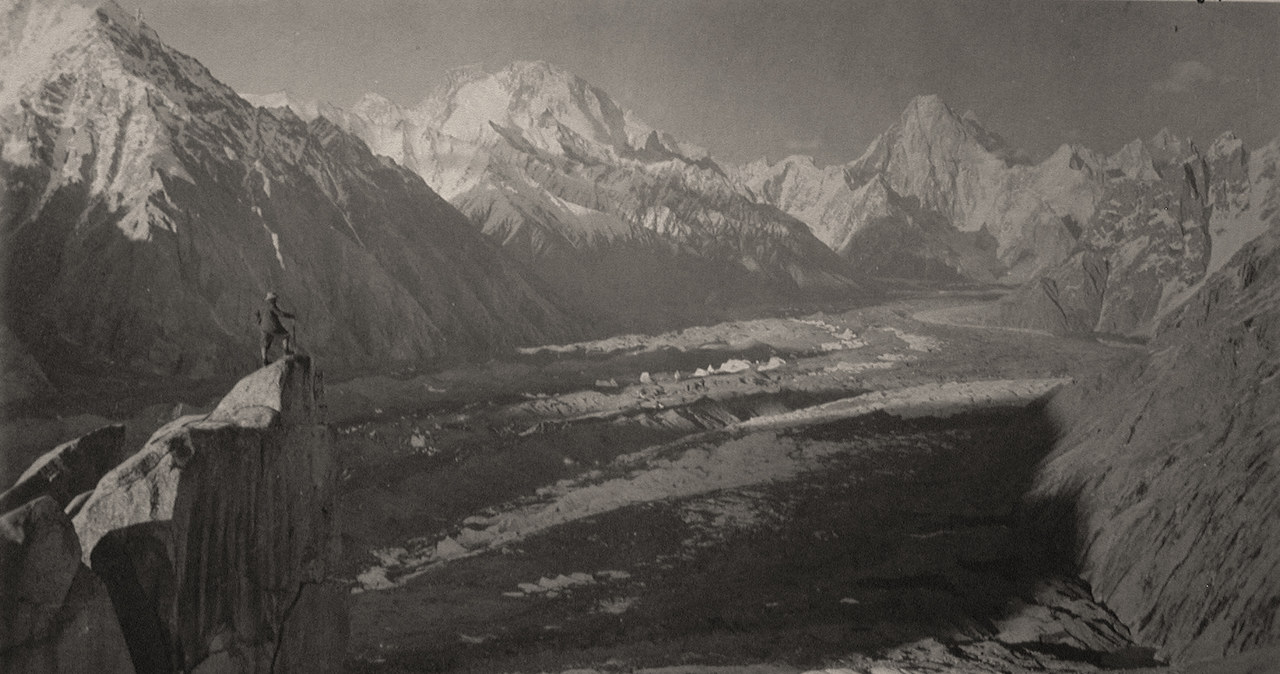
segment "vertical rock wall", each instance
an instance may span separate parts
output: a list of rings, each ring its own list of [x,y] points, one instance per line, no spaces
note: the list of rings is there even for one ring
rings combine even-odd
[[[210,415],[181,418],[158,431],[142,450],[105,476],[73,520],[89,564],[106,582],[138,670],[255,671],[326,671],[339,669],[344,655],[347,621],[345,591],[329,577],[339,555],[334,503],[335,468],[331,432],[324,422],[322,388],[308,358],[292,357],[263,368],[241,381]]]
[[[0,671],[30,674],[56,673],[133,672],[132,664],[105,585],[80,561],[81,550],[72,524],[55,499],[44,494],[0,516]]]

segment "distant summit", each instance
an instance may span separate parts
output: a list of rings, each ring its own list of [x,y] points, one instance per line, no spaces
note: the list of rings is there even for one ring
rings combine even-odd
[[[734,303],[819,295],[847,299],[866,296],[864,285],[848,265],[819,242],[802,222],[751,199],[706,151],[649,126],[618,105],[606,92],[565,70],[541,61],[515,62],[492,74],[474,66],[456,70],[417,107],[409,109],[367,104],[371,97],[333,117],[379,152],[417,172],[509,253],[527,262],[541,278],[606,324],[619,328],[659,327],[696,319]]]
[[[788,159],[777,164],[755,163],[741,170],[740,178],[754,196],[804,220],[821,240],[859,268],[883,276],[909,276],[947,280],[1019,282],[1063,257],[1074,243],[1070,225],[1091,216],[1092,198],[1078,199],[1074,195],[1093,190],[1091,177],[1053,159],[1039,166],[1030,166],[1025,154],[982,126],[971,112],[961,116],[934,94],[911,99],[896,123],[874,140],[861,157],[847,164],[819,170],[808,163]]]

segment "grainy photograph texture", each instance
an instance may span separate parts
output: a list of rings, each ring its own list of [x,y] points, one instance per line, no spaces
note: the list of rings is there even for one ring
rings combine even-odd
[[[0,0],[0,671],[7,673],[502,672],[604,674],[939,674],[1136,671],[1167,674],[1280,673],[1280,4],[1246,2],[690,0]]]

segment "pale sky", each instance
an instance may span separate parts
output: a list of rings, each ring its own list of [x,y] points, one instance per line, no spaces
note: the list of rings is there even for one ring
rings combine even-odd
[[[1280,135],[1280,3],[1171,2],[834,0],[116,0],[129,10],[142,7],[146,21],[172,46],[201,60],[215,76],[239,91],[258,94],[284,90],[296,96],[348,105],[369,90],[406,105],[419,102],[451,67],[480,63],[492,71],[514,60],[546,60],[569,70],[602,88],[651,125],[708,148],[717,159],[734,162],[799,153],[816,155],[820,164],[851,161],[896,118],[914,95],[936,93],[958,112],[973,110],[985,126],[1038,158],[1070,140],[1110,153],[1135,137],[1148,138],[1164,125],[1205,145],[1223,131],[1233,130],[1253,147]]]

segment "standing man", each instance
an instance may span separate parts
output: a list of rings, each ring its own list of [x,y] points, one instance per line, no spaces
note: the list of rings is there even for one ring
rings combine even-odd
[[[291,334],[286,330],[281,322],[281,317],[293,319],[294,315],[284,311],[277,306],[278,295],[270,290],[265,296],[265,305],[256,312],[256,317],[261,336],[261,356],[262,366],[269,365],[268,352],[272,343],[276,337],[281,337],[284,355],[292,355]]]

